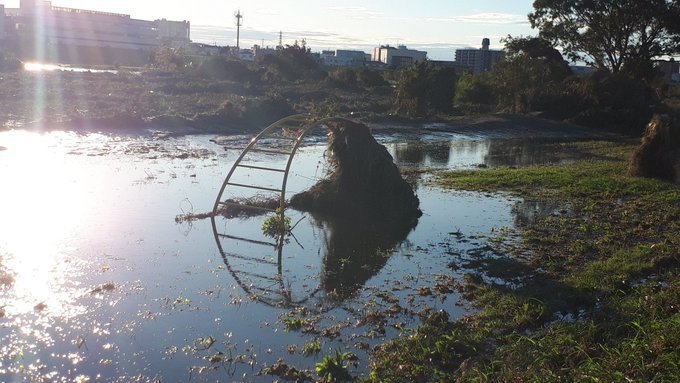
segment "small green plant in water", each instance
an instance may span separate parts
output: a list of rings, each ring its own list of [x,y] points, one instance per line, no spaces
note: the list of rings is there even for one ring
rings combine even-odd
[[[307,320],[306,320],[302,318],[290,317],[286,317],[282,320],[287,331],[295,331],[300,329],[308,324]]]
[[[337,349],[334,355],[325,356],[321,363],[317,363],[315,370],[323,382],[334,382],[349,381],[353,379],[349,372],[348,369],[350,362],[356,361],[357,359],[356,355],[350,352],[340,353]]]
[[[281,217],[281,210],[277,208],[276,215],[273,216],[266,219],[262,226],[262,230],[264,235],[268,237],[275,238],[286,233],[290,232],[291,228],[291,219],[288,217]]]
[[[306,357],[314,355],[317,355],[321,350],[321,342],[317,340],[315,340],[304,344],[302,348],[302,355]]]

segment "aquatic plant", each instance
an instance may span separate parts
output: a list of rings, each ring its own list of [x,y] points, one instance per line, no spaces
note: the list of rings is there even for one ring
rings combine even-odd
[[[356,355],[350,352],[340,353],[340,351],[336,350],[334,355],[330,355],[323,358],[322,362],[316,364],[316,372],[323,382],[331,383],[329,382],[348,381],[353,379],[348,370],[350,363],[357,360]]]
[[[262,231],[265,236],[273,238],[277,238],[290,232],[292,228],[292,223],[290,217],[280,216],[280,210],[277,210],[276,214],[270,217],[265,220],[262,226]]]

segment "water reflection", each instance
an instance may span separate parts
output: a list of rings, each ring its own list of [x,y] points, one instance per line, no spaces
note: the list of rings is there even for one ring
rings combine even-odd
[[[385,222],[356,219],[343,219],[320,216],[311,216],[308,223],[322,238],[316,251],[321,257],[320,268],[312,271],[309,259],[305,260],[304,247],[296,237],[287,238],[280,246],[278,241],[267,241],[259,238],[254,230],[247,230],[251,238],[231,234],[225,229],[230,225],[234,226],[233,217],[220,224],[221,217],[211,218],[215,241],[226,267],[236,282],[250,298],[270,306],[290,308],[300,306],[325,310],[354,295],[367,281],[380,272],[395,248],[404,241],[418,222],[396,225],[391,222]],[[263,217],[240,217],[238,221],[239,232],[246,225],[246,221],[253,221],[252,227],[257,228]],[[298,267],[290,263],[306,263],[306,267]],[[288,253],[295,255],[284,257],[284,250]]]
[[[317,225],[324,228],[324,236],[325,253],[323,261],[324,266],[321,278],[321,286],[328,293],[342,300],[351,296],[382,269],[392,253],[393,249],[406,239],[411,230],[417,225],[417,221],[412,224],[397,224],[375,220],[325,218],[315,217]]]
[[[348,223],[307,216],[294,231],[296,237],[278,251],[272,246],[219,238],[219,253],[208,221],[197,223],[190,233],[179,232],[174,219],[187,200],[200,212],[212,205],[216,183],[223,175],[224,165],[235,159],[239,152],[217,153],[208,136],[156,140],[138,137],[52,133],[42,135],[0,131],[0,172],[3,176],[0,234],[0,381],[190,381],[271,381],[270,377],[255,377],[260,368],[283,358],[298,367],[312,370],[322,357],[339,347],[346,351],[359,341],[371,347],[419,323],[414,315],[426,308],[444,309],[455,319],[469,312],[456,305],[456,293],[421,294],[420,287],[453,286],[468,269],[482,268],[491,277],[507,277],[497,273],[513,266],[495,261],[496,254],[485,251],[486,237],[495,235],[493,228],[514,226],[509,210],[518,201],[506,197],[444,191],[422,184],[418,188],[424,215],[415,229],[394,230],[358,220]],[[437,139],[443,141],[387,144],[398,163],[411,161],[428,166],[460,168],[500,158],[516,161],[532,150],[519,146],[503,151],[501,142]],[[312,333],[286,331],[280,322],[284,305],[308,307],[324,314],[316,329],[345,326],[334,340]],[[293,170],[302,175],[322,174],[318,162],[325,148],[318,145],[305,148]],[[243,237],[261,233],[262,219],[218,221],[215,227]],[[402,316],[385,316],[388,324],[356,326],[359,316],[370,310],[386,314],[397,305],[410,311]],[[316,357],[290,353],[289,344],[302,344],[321,340],[324,354]],[[514,212],[522,221],[553,210],[528,203],[516,205]],[[213,362],[216,355],[234,356],[234,366]],[[290,191],[301,191],[317,179],[289,184]],[[263,155],[261,165],[275,167],[281,164]],[[208,350],[196,340],[215,339],[215,344]],[[368,356],[356,349],[365,372]],[[302,213],[289,211],[293,223],[304,217]],[[206,367],[206,375],[199,375],[195,366]],[[461,271],[450,268],[454,261]]]
[[[560,216],[568,213],[569,209],[568,205],[561,201],[526,200],[519,201],[512,207],[511,212],[514,217],[514,223],[516,227],[525,227],[536,222],[550,216]]]
[[[401,166],[418,167],[453,168],[484,166],[493,167],[531,166],[543,164],[558,163],[583,157],[583,154],[562,149],[556,151],[554,139],[528,139],[494,139],[472,140],[420,141],[413,141],[402,143],[391,143],[385,144],[396,163]]]

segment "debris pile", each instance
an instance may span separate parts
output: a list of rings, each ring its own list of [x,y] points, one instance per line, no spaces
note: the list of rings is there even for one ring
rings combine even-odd
[[[414,227],[422,213],[419,208],[419,200],[412,188],[402,177],[386,148],[374,139],[367,126],[345,119],[334,119],[326,123],[329,129],[328,146],[330,154],[330,175],[306,191],[295,195],[290,200],[290,206],[297,209],[337,217],[349,217],[357,219],[369,219]]]

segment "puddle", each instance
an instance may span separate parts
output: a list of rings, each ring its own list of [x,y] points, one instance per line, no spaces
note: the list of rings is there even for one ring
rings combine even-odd
[[[158,381],[270,381],[274,378],[257,375],[263,367],[273,366],[280,358],[293,367],[313,371],[315,364],[338,350],[354,352],[360,359],[352,375],[366,374],[370,348],[416,325],[439,309],[456,319],[472,311],[461,297],[465,275],[472,272],[490,280],[522,283],[506,272],[510,267],[489,246],[489,239],[538,215],[559,213],[559,207],[537,205],[506,196],[463,192],[445,192],[415,180],[423,214],[414,230],[394,233],[366,222],[331,222],[291,210],[288,215],[297,226],[283,248],[225,237],[263,238],[261,227],[266,217],[240,218],[175,222],[176,215],[210,211],[219,187],[239,152],[211,142],[213,136],[191,136],[159,140],[148,137],[61,133],[37,134],[11,130],[0,135],[0,174],[2,178],[0,260],[0,380],[6,381],[103,382]],[[570,160],[569,153],[555,153],[550,141],[488,140],[434,132],[417,141],[401,142],[394,136],[380,138],[401,167],[465,168],[479,166],[511,166]],[[325,175],[322,143],[303,147],[294,161],[288,187],[288,196],[303,190]],[[279,167],[285,159],[263,154],[255,160],[268,167]],[[249,137],[240,137],[228,146],[244,146]],[[238,175],[244,179],[262,176],[251,172]]]

